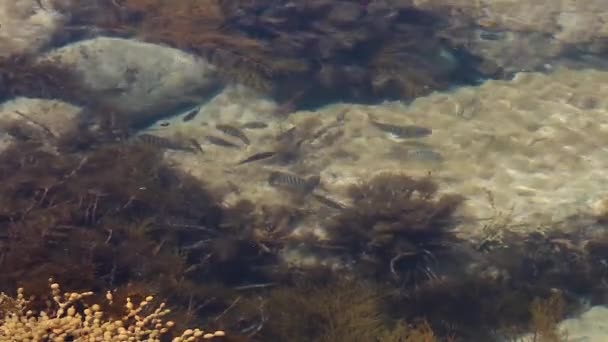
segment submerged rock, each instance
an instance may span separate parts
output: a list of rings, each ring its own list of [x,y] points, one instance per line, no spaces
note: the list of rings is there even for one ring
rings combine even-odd
[[[608,308],[604,306],[595,306],[577,318],[569,319],[566,320],[561,323],[561,327],[568,332],[569,339],[573,341],[590,342],[598,342],[605,341],[608,334]]]
[[[531,2],[523,0],[514,0],[500,1],[484,0],[472,2],[467,0],[415,0],[412,5],[420,9],[437,13],[447,17],[450,24],[446,26],[443,32],[453,44],[465,47],[470,52],[493,62],[509,74],[524,70],[534,70],[543,68],[545,63],[560,62],[575,50],[584,50],[581,52],[592,52],[586,44],[605,41],[608,37],[608,25],[606,25],[606,2],[602,0],[577,1],[567,0],[543,0]],[[488,31],[496,34],[490,35],[494,38],[501,37],[503,39],[488,39]]]
[[[63,27],[66,17],[62,14],[54,9],[54,5],[61,1],[42,1],[28,0],[10,1],[6,0],[0,2],[0,21],[1,25],[0,34],[0,57],[4,57],[12,55],[21,54],[34,53],[45,47],[51,40],[54,34]]]
[[[5,132],[14,139],[19,140],[29,140],[34,139],[44,141],[58,137],[76,128],[78,124],[80,115],[82,112],[82,108],[57,100],[39,99],[19,97],[12,100],[0,104],[0,131]]]
[[[79,42],[56,49],[43,56],[43,60],[50,60],[66,66],[72,67],[83,77],[85,86],[95,93],[103,103],[129,115],[130,120],[137,122],[145,122],[176,108],[191,103],[199,103],[208,97],[218,84],[215,75],[215,67],[203,59],[188,54],[180,50],[158,45],[125,39],[101,37]]]
[[[567,341],[580,342],[605,342],[608,335],[608,308],[605,306],[594,306],[578,317],[566,319],[559,324],[559,329],[567,334]],[[535,340],[533,336],[527,335],[516,341],[521,342],[526,342]]]

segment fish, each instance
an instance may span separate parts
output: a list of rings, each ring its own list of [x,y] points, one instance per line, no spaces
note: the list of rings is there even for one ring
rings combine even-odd
[[[308,90],[308,87],[306,89],[299,91],[292,96],[284,102],[279,105],[273,112],[273,116],[279,116],[283,117],[288,115],[296,111],[296,102],[304,96]]]
[[[440,153],[433,150],[425,148],[419,149],[412,149],[406,151],[406,159],[412,159],[417,161],[432,162],[439,162],[443,161],[443,157]]]
[[[270,158],[276,155],[276,152],[272,151],[268,151],[266,152],[262,152],[256,153],[244,159],[237,164],[240,165],[245,164],[247,163],[261,160]]]
[[[335,123],[329,124],[323,127],[322,127],[312,135],[311,140],[313,140],[313,141],[319,138],[333,128],[339,126],[339,123],[337,122]]]
[[[285,142],[292,141],[295,139],[296,135],[296,126],[294,126],[285,131],[281,132],[276,138],[277,141],[281,142]]]
[[[269,127],[267,126],[269,125],[265,123],[260,121],[253,121],[245,123],[241,126],[244,129],[261,129]]]
[[[326,196],[321,194],[313,193],[312,195],[314,199],[315,199],[322,204],[328,207],[339,210],[342,210],[346,208],[346,206]]]
[[[231,125],[223,124],[216,124],[216,128],[221,131],[225,134],[232,136],[241,140],[245,145],[249,145],[250,141],[246,134],[239,129]]]
[[[268,180],[269,185],[276,187],[280,187],[289,189],[304,193],[309,193],[320,184],[320,176],[316,175],[305,178],[292,174],[278,171],[274,171],[270,173]]]
[[[493,40],[491,41],[501,40],[505,38],[506,37],[506,33],[504,32],[496,31],[480,30],[479,33],[479,38],[483,39],[484,40]]]
[[[240,146],[234,143],[224,139],[216,136],[209,135],[205,137],[207,141],[212,144],[224,147],[236,148],[240,148]]]
[[[168,138],[160,137],[155,135],[149,134],[142,134],[134,137],[134,140],[137,142],[163,149],[169,149],[178,150],[193,151],[193,148],[185,146],[183,144]]]
[[[187,122],[195,118],[198,114],[200,110],[200,107],[197,106],[197,107],[193,109],[186,114],[184,116],[182,119],[183,122]]]
[[[425,137],[432,134],[432,129],[426,127],[414,125],[397,125],[379,122],[374,120],[370,120],[371,124],[383,131],[391,134],[397,137],[405,139],[412,138],[420,138]]]
[[[200,144],[196,139],[192,138],[190,139],[188,139],[188,141],[192,146],[193,148],[201,153],[204,153],[204,151]]]

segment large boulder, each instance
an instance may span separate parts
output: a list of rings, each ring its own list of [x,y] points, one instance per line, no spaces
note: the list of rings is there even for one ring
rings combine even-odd
[[[136,123],[149,121],[183,106],[188,106],[202,101],[212,94],[218,85],[215,72],[215,67],[203,59],[174,48],[127,39],[99,37],[94,39],[77,42],[54,50],[43,56],[42,60],[49,61],[73,69],[83,78],[84,86],[97,97],[96,101],[127,115],[128,119]]]

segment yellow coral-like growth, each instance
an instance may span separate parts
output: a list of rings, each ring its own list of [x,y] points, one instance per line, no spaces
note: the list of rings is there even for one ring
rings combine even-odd
[[[563,317],[565,305],[565,302],[562,296],[558,292],[554,292],[548,299],[542,299],[536,298],[530,306],[530,311],[532,318],[532,322],[533,335],[531,340],[535,342],[563,342],[567,341],[567,331],[563,330],[559,327],[559,322]]]
[[[92,292],[74,293],[65,293],[61,295],[59,284],[53,282],[50,286],[52,295],[48,302],[46,311],[35,312],[29,309],[30,301],[26,299],[23,288],[18,289],[16,299],[3,293],[0,296],[0,342],[17,341],[138,341],[160,342],[161,336],[167,334],[174,325],[173,321],[165,321],[163,317],[171,311],[165,308],[166,304],[162,303],[153,310],[146,310],[153,300],[153,296],[148,296],[138,304],[133,303],[129,297],[125,303],[126,313],[123,317],[116,319],[105,317],[100,304],[88,305],[82,300],[92,295]],[[223,331],[208,332],[198,329],[188,329],[179,336],[174,338],[173,342],[210,340],[216,337],[226,336]],[[112,295],[109,291],[106,295],[107,302],[112,305]],[[144,314],[144,310],[151,313]]]

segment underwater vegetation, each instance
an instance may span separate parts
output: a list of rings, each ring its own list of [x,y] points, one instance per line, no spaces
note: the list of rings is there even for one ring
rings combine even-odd
[[[557,321],[581,308],[580,297],[588,298],[592,304],[607,303],[605,258],[608,254],[608,235],[584,233],[574,223],[570,231],[523,235],[506,231],[499,247],[490,244],[481,249],[477,243],[460,238],[451,228],[462,221],[456,212],[464,199],[457,194],[443,194],[432,178],[413,178],[401,173],[382,173],[353,185],[348,192],[350,200],[321,221],[329,233],[325,240],[290,235],[292,226],[309,214],[287,197],[282,205],[267,205],[242,199],[226,206],[222,192],[171,167],[163,158],[167,146],[155,140],[137,138],[108,110],[98,109],[97,126],[87,126],[44,143],[37,139],[18,139],[0,154],[0,280],[0,290],[13,294],[20,287],[38,298],[47,298],[50,277],[69,292],[95,292],[86,299],[100,304],[109,290],[114,302],[123,303],[129,298],[136,304],[152,294],[174,308],[165,317],[175,323],[176,332],[192,325],[225,331],[232,339],[258,341],[484,341],[497,336],[513,336],[533,329],[551,338]],[[300,266],[287,265],[280,255],[289,248],[305,246],[345,261],[336,269],[324,265]],[[312,186],[323,180],[312,175],[309,182],[286,174],[274,174],[273,183],[288,187]],[[107,317],[123,317],[122,307],[102,308]],[[43,308],[46,304],[38,300],[33,307]],[[171,153],[199,153],[180,149]],[[297,200],[315,199],[306,194]]]
[[[5,293],[0,294],[0,304],[3,316],[0,322],[0,341],[17,341],[40,340],[66,341],[93,340],[118,341],[142,341],[159,342],[170,334],[175,322],[163,318],[172,311],[166,308],[166,303],[161,303],[154,307],[154,296],[147,296],[136,304],[130,297],[123,303],[115,303],[110,292],[106,294],[106,302],[101,305],[96,303],[87,303],[86,299],[91,296],[94,292],[66,292],[62,294],[60,285],[56,283],[49,283],[50,290],[48,296],[39,298],[28,296],[23,288],[18,288],[16,297],[8,297]],[[188,341],[198,341],[214,339],[226,340],[224,331],[206,332],[198,328],[185,330],[180,334],[173,334],[173,342]],[[111,316],[104,316],[106,307],[113,307],[124,306],[123,315]],[[43,311],[36,307],[36,302],[46,302]]]
[[[59,66],[49,61],[37,61],[31,56],[11,56],[0,58],[0,101],[4,101],[19,96],[49,99],[59,99],[78,104],[82,103],[83,99],[89,98],[82,89],[80,78],[72,71],[65,67]]]
[[[465,199],[457,194],[445,194],[432,177],[414,178],[404,173],[383,173],[361,180],[349,188],[346,201],[332,201],[333,194],[324,192],[322,175],[309,173],[304,164],[314,148],[339,141],[345,112],[329,125],[314,117],[280,133],[270,150],[256,150],[251,130],[268,127],[265,122],[251,121],[238,127],[231,123],[216,123],[216,133],[205,137],[208,144],[237,149],[252,148],[237,163],[243,168],[259,162],[278,168],[268,171],[267,184],[280,189],[280,206],[240,199],[228,202],[223,191],[172,167],[164,158],[165,153],[205,153],[197,142],[134,133],[124,114],[97,102],[80,87],[80,81],[67,70],[26,56],[0,59],[0,99],[6,100],[19,96],[65,100],[85,107],[80,127],[62,136],[38,134],[19,124],[4,126],[13,143],[0,154],[0,290],[17,296],[0,295],[0,339],[17,340],[30,332],[77,341],[84,334],[115,337],[116,333],[135,338],[201,337],[227,341],[385,341],[389,342],[484,341],[513,338],[530,331],[533,341],[557,342],[567,339],[557,323],[584,308],[584,301],[594,305],[608,304],[608,238],[605,215],[588,227],[568,222],[566,229],[521,233],[499,227],[501,240],[470,241],[459,234],[467,229],[465,220],[456,214]],[[109,34],[167,44],[208,58],[219,67],[226,82],[245,83],[282,101],[275,115],[340,98],[364,101],[381,98],[409,99],[462,81],[484,74],[481,61],[455,49],[437,35],[444,19],[403,5],[388,5],[381,1],[335,1],[137,0],[103,1],[85,0],[78,4],[60,41]],[[431,135],[431,128],[388,124],[370,118],[370,123],[380,130],[406,139]],[[293,228],[315,217],[326,231],[326,237],[294,236]],[[284,257],[292,248],[314,253],[320,264],[292,265]],[[182,118],[190,121],[201,111],[199,106]],[[324,210],[302,204],[306,201],[318,201]],[[186,330],[197,325],[210,330]],[[288,165],[299,173],[284,172]]]
[[[422,342],[426,341],[431,342],[438,341],[429,327],[422,324],[418,326],[409,325],[404,322],[391,320],[383,311],[384,301],[387,297],[382,294],[382,289],[371,284],[359,283],[352,280],[333,280],[323,286],[302,284],[294,287],[288,287],[271,291],[268,298],[268,319],[267,326],[260,331],[260,339],[264,341],[317,341],[321,342],[338,341],[351,341]],[[292,312],[288,316],[285,312]],[[309,299],[314,296],[314,300]]]
[[[402,174],[382,173],[367,181],[354,185],[348,190],[353,204],[339,213],[328,226],[331,244],[347,249],[354,259],[377,276],[389,276],[396,282],[409,285],[415,284],[420,281],[436,278],[433,269],[438,260],[451,246],[457,240],[448,230],[454,223],[453,213],[464,199],[459,195],[437,195],[437,185],[430,179],[414,179]]]
[[[219,227],[225,210],[220,206],[221,195],[208,190],[200,182],[179,173],[162,163],[162,151],[136,141],[121,142],[99,146],[91,150],[60,153],[35,141],[20,142],[2,152],[0,176],[4,185],[0,199],[1,268],[0,287],[9,292],[22,285],[35,294],[41,294],[46,279],[53,278],[72,290],[114,291],[117,299],[133,293],[152,293],[171,298],[177,305],[181,301],[191,309],[184,312],[185,317],[194,315],[196,307],[205,300],[215,299],[205,305],[207,310],[223,310],[220,298],[230,296],[230,288],[214,293],[214,283],[234,286],[247,279],[264,279],[262,266],[275,257],[256,244],[247,229],[238,231]],[[194,288],[192,284],[203,282],[209,287]],[[187,323],[189,319],[183,318],[178,322]]]
[[[315,106],[336,99],[348,99],[365,102],[385,98],[409,99],[439,89],[443,89],[455,82],[470,82],[481,76],[476,67],[481,61],[449,45],[437,32],[444,23],[442,18],[404,5],[392,6],[382,2],[340,1],[325,0],[280,2],[264,0],[248,1],[226,0],[188,0],[178,2],[159,0],[126,0],[106,6],[102,16],[88,15],[90,23],[77,22],[70,25],[81,27],[94,27],[104,33],[135,37],[146,41],[165,44],[204,56],[218,66],[226,81],[243,83],[275,97],[285,104],[283,111],[290,112],[289,107]],[[82,4],[81,11],[90,11],[90,5]]]

